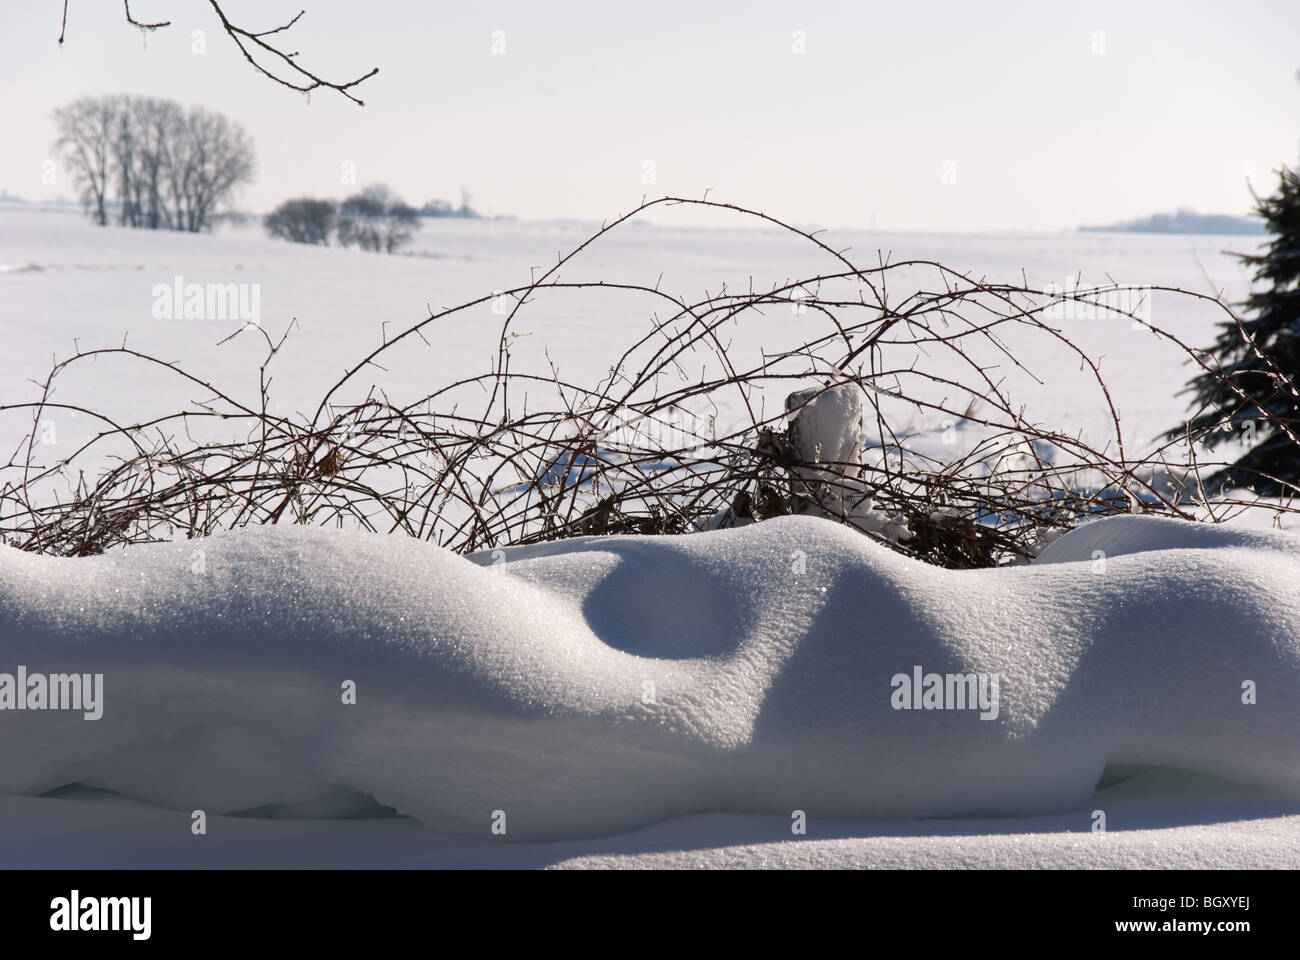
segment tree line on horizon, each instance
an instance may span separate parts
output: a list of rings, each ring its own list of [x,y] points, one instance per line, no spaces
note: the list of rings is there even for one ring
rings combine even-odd
[[[1126,232],[1149,233],[1244,235],[1256,235],[1267,233],[1267,223],[1256,216],[1245,217],[1226,214],[1202,214],[1186,208],[1182,208],[1173,213],[1159,213],[1127,221],[1103,225],[1086,225],[1078,227],[1078,232]]]
[[[333,238],[340,246],[392,253],[408,243],[420,225],[420,218],[456,218],[481,219],[482,215],[470,206],[470,194],[462,189],[460,207],[454,207],[446,200],[434,199],[417,209],[406,203],[385,184],[373,184],[339,203],[327,198],[301,197],[284,201],[262,219],[269,236],[293,242],[328,246]]]

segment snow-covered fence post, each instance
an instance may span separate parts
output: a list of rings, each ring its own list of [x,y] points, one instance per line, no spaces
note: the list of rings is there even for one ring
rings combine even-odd
[[[862,460],[864,434],[861,390],[854,381],[799,391],[788,395],[785,407],[790,418],[787,437],[793,462],[789,468],[792,481],[791,509],[795,513],[817,515],[844,522],[894,543],[911,539],[914,535],[903,513],[890,514],[879,508],[866,481]]]
[[[791,393],[786,399],[786,411],[790,418],[788,436],[792,454],[796,462],[791,468],[795,495],[803,500],[803,512],[807,512],[814,504],[830,505],[839,503],[847,485],[857,487],[862,475],[861,463],[863,431],[861,390],[856,383],[850,382],[827,387],[812,388]]]

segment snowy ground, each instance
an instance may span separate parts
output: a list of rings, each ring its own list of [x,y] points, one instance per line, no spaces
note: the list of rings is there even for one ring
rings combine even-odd
[[[1300,862],[1300,596],[1300,537],[1119,516],[1065,535],[1029,567],[950,572],[912,561],[830,521],[788,517],[741,529],[670,538],[591,538],[464,559],[411,539],[296,528],[256,528],[189,543],[142,545],[97,558],[58,559],[0,550],[0,662],[38,674],[102,675],[101,717],[33,709],[0,713],[0,813],[12,865],[524,865],[1294,866]],[[920,672],[973,679],[966,695],[898,696]],[[203,837],[189,834],[193,810],[211,817]]]
[[[1300,539],[1293,534],[1184,528],[1138,519],[1094,524],[1060,540],[1030,568],[958,573],[928,569],[823,521],[791,520],[673,540],[598,540],[461,560],[425,544],[338,532],[261,530],[80,560],[44,560],[0,549],[0,670],[103,672],[105,716],[0,711],[0,866],[1300,866],[1300,606]],[[203,370],[225,387],[254,389],[261,348],[251,336],[214,347],[237,323],[155,318],[153,288],[173,281],[258,284],[263,327],[276,332],[294,316],[302,326],[276,368],[280,403],[306,406],[380,335],[437,309],[516,284],[589,235],[582,224],[426,223],[417,257],[387,257],[274,243],[249,230],[194,237],[95,229],[71,215],[0,212],[0,335],[6,345],[3,401],[34,396],[30,383],[73,347],[129,344]],[[1118,281],[1245,294],[1245,274],[1221,249],[1241,249],[1248,239],[1087,235],[950,237],[832,235],[868,263],[878,248],[1034,284]],[[690,295],[816,273],[827,265],[798,243],[758,231],[643,227],[615,235],[565,277],[656,281]],[[1182,415],[1180,357],[1129,326],[1079,320],[1069,333],[1098,355],[1132,436],[1150,436]],[[619,300],[540,300],[528,315],[520,356],[546,348],[570,380],[594,380],[648,319]],[[399,396],[487,367],[500,318],[485,308],[481,319],[440,330],[433,347],[380,375]],[[1000,677],[998,712],[893,709],[890,680],[914,667]],[[104,361],[59,394],[138,417],[192,398],[192,391]],[[1048,387],[1021,384],[1031,418],[1059,427],[1103,431],[1106,415],[1070,392],[1078,361],[1045,350],[1022,357]],[[1212,339],[1213,310],[1154,302],[1151,320],[1200,345]],[[752,319],[744,335],[765,346],[791,333],[789,315]],[[72,450],[86,427],[60,414],[56,446]],[[0,442],[12,450],[31,420],[0,417]],[[206,836],[191,835],[192,809],[208,813]],[[791,835],[793,810],[806,813],[807,835]],[[341,703],[341,683],[357,682],[357,704]],[[506,836],[490,833],[496,810],[505,813]],[[1243,682],[1257,684],[1257,703],[1242,703]]]
[[[189,815],[105,796],[50,798],[0,797],[0,828],[7,840],[0,867],[79,868],[147,867],[170,868],[578,868],[1165,869],[1295,869],[1300,860],[1300,802],[1266,793],[1179,778],[1171,783],[1154,773],[1098,794],[1082,809],[1059,816],[972,820],[812,821],[807,836],[791,837],[787,818],[731,814],[689,815],[609,838],[541,844],[457,840],[434,832],[409,819],[320,821],[212,818],[208,837],[191,837]],[[1105,834],[1089,832],[1090,811],[1100,805],[1121,822]]]

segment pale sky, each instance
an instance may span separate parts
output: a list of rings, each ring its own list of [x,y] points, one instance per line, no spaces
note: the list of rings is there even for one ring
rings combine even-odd
[[[460,3],[334,0],[224,0],[229,18],[250,30],[271,28],[307,9],[285,41],[307,67],[331,79],[350,79],[378,65],[380,73],[357,89],[365,108],[323,90],[306,99],[256,74],[222,32],[206,0],[132,0],[136,19],[174,21],[144,42],[114,1],[71,0],[66,44],[57,46],[62,3],[5,0],[0,44],[4,121],[0,189],[34,201],[73,193],[62,169],[55,185],[42,184],[42,163],[51,157],[52,109],[83,94],[134,93],[205,104],[241,121],[257,144],[257,179],[240,193],[239,207],[261,213],[291,195],[342,196],[354,190],[342,177],[354,163],[358,185],[382,180],[415,205],[468,188],[479,210],[535,218],[607,219],[627,210],[644,196],[704,194],[803,224],[900,230],[1061,229],[1188,207],[1204,212],[1247,213],[1251,205],[1245,177],[1253,170],[1257,189],[1271,192],[1276,166],[1300,162],[1300,3],[1290,0],[1219,2],[850,2]],[[204,31],[205,52],[195,53],[195,31]]]

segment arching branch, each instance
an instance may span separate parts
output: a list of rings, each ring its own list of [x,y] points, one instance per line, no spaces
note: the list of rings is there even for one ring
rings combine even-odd
[[[332,89],[361,106],[365,103],[351,92],[358,85],[378,73],[377,67],[351,81],[339,82],[327,80],[297,63],[298,51],[287,52],[266,38],[286,32],[306,14],[304,9],[286,23],[266,30],[251,31],[232,23],[217,0],[208,0],[223,30],[234,42],[247,62],[259,72],[282,86],[306,94],[319,88]],[[171,20],[147,22],[136,19],[131,11],[129,0],[123,0],[124,12],[127,23],[143,31],[151,31],[171,25]],[[58,44],[63,44],[66,33],[67,4],[65,0]],[[262,59],[274,66],[291,71],[287,77],[273,70]]]
[[[365,74],[345,83],[336,83],[319,77],[296,62],[297,52],[287,53],[263,38],[289,30],[305,13],[304,9],[285,24],[264,31],[250,32],[230,22],[217,0],[208,0],[225,31],[237,45],[246,60],[265,76],[286,87],[304,93],[323,87],[337,91],[359,105],[365,105],[363,101],[352,94],[350,90],[379,72],[377,66]],[[259,50],[270,57],[274,58],[294,72],[294,80],[287,79],[270,70],[256,59],[254,53]]]
[[[164,21],[149,23],[142,22],[135,20],[130,11],[129,0],[123,0],[125,15],[128,23],[142,30],[147,30],[151,31],[163,27],[169,26],[172,21]]]

